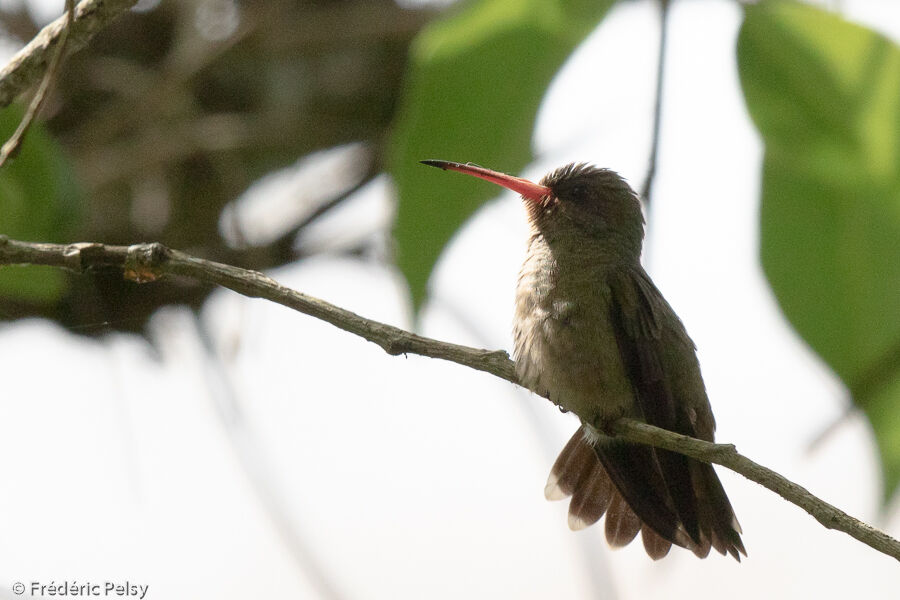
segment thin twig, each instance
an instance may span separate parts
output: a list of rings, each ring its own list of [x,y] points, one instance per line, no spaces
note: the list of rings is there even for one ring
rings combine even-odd
[[[648,164],[648,169],[641,195],[648,209],[650,204],[652,186],[656,171],[661,122],[661,109],[664,78],[669,10],[670,0],[659,0],[660,8],[660,31],[656,79],[656,86],[651,146]]]
[[[808,454],[816,453],[821,446],[856,414],[858,409],[848,398],[844,407],[840,414],[835,417],[824,427],[808,442],[806,450]]]
[[[67,28],[68,15],[62,16],[45,27],[0,70],[0,108],[8,106],[18,95],[33,85],[45,72],[48,67],[53,49],[59,43],[64,30],[68,29],[68,40],[63,58],[81,49],[100,31],[110,22],[136,4],[137,0],[82,0],[75,9],[74,22]]]
[[[68,34],[75,19],[74,0],[66,0],[66,18],[65,25],[60,35],[59,41],[48,68],[45,73],[40,85],[19,125],[13,135],[0,149],[0,168],[4,165],[10,156],[14,155],[18,150],[29,128],[36,117],[46,98],[53,82],[55,81],[68,38]]]
[[[92,243],[62,245],[14,241],[0,234],[0,265],[27,264],[56,266],[80,273],[96,269],[121,269],[126,278],[139,283],[154,281],[167,276],[184,276],[228,288],[245,296],[266,299],[314,317],[375,343],[391,355],[414,354],[451,361],[518,384],[513,363],[506,352],[483,350],[426,338],[380,322],[370,320],[321,300],[287,288],[261,273],[200,259],[155,243],[126,246],[114,246]],[[624,440],[651,445],[681,453],[699,460],[724,466],[773,491],[805,510],[825,527],[843,532],[878,551],[900,561],[900,542],[885,533],[850,516],[775,472],[740,455],[732,445],[711,443],[681,435],[629,419],[621,419],[613,424],[613,432]]]
[[[328,600],[343,600],[336,577],[326,569],[324,562],[306,536],[302,535],[297,523],[290,516],[290,505],[279,488],[262,449],[260,438],[245,417],[240,398],[230,372],[223,363],[223,359],[217,354],[211,337],[196,314],[192,314],[193,335],[198,339],[205,364],[209,393],[216,405],[218,415],[229,440],[239,459],[239,463],[250,480],[261,505],[289,553],[306,576],[321,598]]]

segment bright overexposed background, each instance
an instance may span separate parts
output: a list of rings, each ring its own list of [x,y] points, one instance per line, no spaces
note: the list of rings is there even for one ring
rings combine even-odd
[[[152,341],[116,334],[89,341],[42,321],[17,322],[0,327],[3,392],[0,421],[0,598],[12,598],[13,582],[112,581],[150,585],[148,598],[732,598],[894,598],[900,585],[897,562],[840,533],[828,531],[794,505],[726,470],[718,469],[740,519],[749,556],[741,565],[716,555],[702,561],[679,549],[654,564],[638,542],[618,552],[608,549],[599,526],[574,534],[566,528],[565,503],[547,504],[542,492],[549,466],[577,423],[545,401],[498,379],[456,365],[414,356],[392,358],[370,343],[283,308],[221,290],[212,296],[198,322],[188,310],[166,309],[151,321]],[[646,267],[694,337],[718,423],[718,437],[853,515],[900,536],[900,510],[880,508],[879,466],[870,428],[859,414],[842,418],[849,402],[845,388],[795,334],[779,311],[757,261],[757,218],[762,145],[742,103],[734,54],[741,9],[735,1],[697,0],[675,3],[671,17],[660,151],[645,252]],[[614,168],[640,189],[649,154],[658,22],[656,3],[643,0],[618,4],[567,64],[548,92],[534,136],[535,162],[522,175],[535,178],[574,159]],[[514,194],[506,193],[482,209],[455,238],[437,266],[418,329],[427,336],[481,347],[509,349],[513,288],[524,250],[525,217]],[[375,319],[411,329],[409,300],[401,276],[379,256],[350,257],[325,254],[271,273],[279,282]],[[328,242],[338,249],[353,235],[386,236],[393,209],[390,180],[383,176],[317,225],[298,243]],[[234,210],[247,229],[271,227],[298,180],[351,167],[357,147],[331,150],[250,190]],[[840,1],[842,14],[900,40],[900,4],[876,0]]]

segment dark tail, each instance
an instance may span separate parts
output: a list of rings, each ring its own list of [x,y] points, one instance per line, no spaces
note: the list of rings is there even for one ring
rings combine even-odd
[[[719,478],[710,464],[690,460],[689,464],[697,493],[697,503],[701,537],[706,545],[710,545],[721,554],[729,554],[740,562],[740,554],[747,555],[740,536],[742,530]]]
[[[677,476],[664,477],[664,466],[679,462],[677,457],[660,457],[653,448],[604,438],[599,442],[591,442],[580,428],[564,448],[552,469],[544,492],[548,499],[554,500],[572,496],[569,509],[569,525],[574,531],[589,526],[606,514],[606,538],[613,547],[625,546],[641,531],[646,552],[655,560],[665,556],[673,544],[689,549],[702,558],[709,554],[710,546],[723,554],[729,554],[739,561],[741,554],[747,555],[740,538],[741,530],[721,483],[710,465],[685,458],[681,465],[684,470]],[[673,494],[680,496],[677,501],[672,499]]]

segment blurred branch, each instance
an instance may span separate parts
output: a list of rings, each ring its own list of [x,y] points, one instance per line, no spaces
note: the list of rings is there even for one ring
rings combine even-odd
[[[854,415],[858,410],[850,398],[847,398],[845,406],[839,415],[838,415],[817,433],[809,442],[806,450],[808,454],[814,453],[834,434],[845,424],[849,421],[850,417]]]
[[[892,382],[893,378],[900,368],[900,340],[897,340],[888,348],[856,378],[848,384],[856,404],[863,406]]]
[[[287,233],[280,238],[277,243],[287,243],[292,240],[304,229],[308,227],[320,218],[329,212],[340,206],[346,201],[372,182],[378,174],[374,164],[373,164],[359,181],[343,192],[317,206],[310,214],[306,216]]]
[[[321,597],[327,600],[342,600],[343,596],[339,591],[339,585],[316,552],[316,548],[298,528],[298,524],[290,517],[290,504],[278,486],[278,479],[270,470],[258,436],[244,415],[239,396],[230,371],[216,351],[214,342],[197,315],[193,313],[191,318],[204,360],[208,367],[206,371],[209,393],[216,405],[218,416],[243,469],[250,480],[260,503],[289,553]]]
[[[586,574],[589,587],[587,598],[616,598],[609,563],[602,558],[603,549],[590,536],[576,536],[581,561]],[[551,424],[532,402],[519,402],[516,406],[529,424],[538,440],[546,460],[552,464],[559,452],[558,437],[551,432]],[[484,343],[486,337],[483,330],[469,312],[464,310],[454,302],[437,296],[432,296],[429,300],[430,305],[437,306],[439,310],[444,311],[460,326],[461,331],[479,344]]]
[[[0,108],[7,106],[20,94],[44,74],[48,67],[52,50],[62,41],[69,15],[64,15],[42,29],[23,49],[18,52],[0,72]],[[76,7],[74,21],[69,29],[67,46],[63,58],[83,48],[93,36],[103,29],[110,22],[136,4],[137,0],[84,0]]]
[[[65,50],[70,30],[74,21],[74,0],[66,0],[66,7],[65,24],[60,36],[59,42],[39,87],[19,125],[9,140],[0,149],[0,168],[13,155],[17,152],[30,126],[43,104],[49,90],[58,73],[62,56]]]
[[[21,3],[16,6],[5,6],[0,11],[0,27],[4,33],[12,40],[18,40],[24,42],[31,39],[40,31],[36,24],[35,24],[24,3]]]
[[[264,274],[198,258],[156,243],[121,246],[86,243],[64,245],[22,242],[0,235],[0,265],[28,264],[54,266],[81,273],[92,270],[120,269],[126,279],[139,283],[151,282],[169,276],[184,276],[225,287],[248,297],[266,299],[324,321],[376,344],[391,355],[413,354],[446,360],[492,374],[507,381],[518,384],[513,363],[506,352],[478,349],[423,337],[390,325],[367,319],[347,310],[283,286]],[[625,440],[655,446],[683,454],[699,460],[724,466],[769,489],[808,512],[826,528],[841,531],[882,553],[900,560],[900,542],[883,532],[852,517],[775,472],[739,454],[733,445],[706,442],[624,418],[612,423],[612,433]]]
[[[651,147],[649,159],[648,169],[641,195],[647,207],[649,208],[651,191],[656,172],[661,120],[661,110],[665,65],[670,0],[659,0],[660,10],[660,30],[656,80],[656,86]]]

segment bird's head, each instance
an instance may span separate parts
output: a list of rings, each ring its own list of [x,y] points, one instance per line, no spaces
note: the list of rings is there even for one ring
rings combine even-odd
[[[536,184],[526,179],[515,177],[474,165],[428,159],[422,163],[447,170],[453,170],[486,180],[519,193],[525,202],[530,222],[534,228],[551,242],[565,240],[570,243],[601,244],[628,258],[639,258],[643,236],[644,221],[638,196],[623,178],[613,171],[582,163],[573,163],[557,169],[544,177]]]

